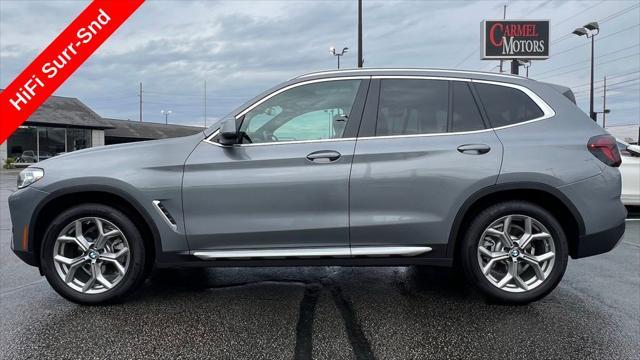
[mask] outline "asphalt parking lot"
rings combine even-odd
[[[255,359],[388,359],[527,358],[628,359],[640,357],[640,221],[630,220],[622,243],[613,252],[590,258],[570,261],[564,279],[556,290],[543,300],[526,306],[504,306],[488,303],[477,293],[443,269],[406,267],[378,268],[307,267],[303,268],[244,268],[164,270],[155,272],[142,288],[122,304],[89,307],[73,304],[58,296],[35,269],[22,263],[10,250],[11,227],[6,199],[15,189],[15,172],[2,171],[0,177],[0,359],[81,358],[176,358]]]

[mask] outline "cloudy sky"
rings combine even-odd
[[[57,91],[55,95],[78,97],[103,117],[138,120],[138,83],[144,83],[144,121],[163,122],[162,109],[172,109],[171,123],[199,125],[204,123],[203,84],[207,80],[208,122],[224,115],[241,103],[273,85],[303,73],[336,68],[336,60],[327,52],[330,46],[351,48],[341,61],[345,67],[356,67],[356,0],[332,1],[151,1],[147,2]],[[591,21],[600,21],[602,30],[596,41],[596,111],[602,108],[602,77],[608,76],[607,106],[612,112],[608,117],[608,124],[638,123],[640,118],[640,7],[639,1],[380,1],[364,0],[364,55],[366,67],[431,67],[497,71],[497,61],[479,60],[480,22],[484,19],[502,18],[503,4],[507,3],[507,17],[514,19],[551,19],[550,59],[533,63],[529,71],[530,78],[572,86],[582,108],[588,110],[589,50],[587,39],[569,35],[573,29]],[[0,0],[0,87],[5,87],[88,5],[87,1],[24,1]]]

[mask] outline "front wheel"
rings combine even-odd
[[[568,260],[568,250],[567,241],[561,226],[551,214],[540,206],[524,201],[510,201],[491,206],[477,215],[471,223],[465,236],[461,254],[463,268],[467,279],[486,295],[495,300],[507,303],[528,303],[544,297],[556,287],[565,272]]]
[[[66,210],[56,217],[48,227],[41,251],[41,262],[43,271],[49,283],[60,295],[74,302],[89,304],[113,301],[129,292],[141,281],[144,274],[145,253],[143,239],[135,225],[127,216],[117,209],[99,204],[83,204]]]

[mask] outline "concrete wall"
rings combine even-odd
[[[105,141],[104,130],[92,130],[92,147],[103,146],[105,145]]]

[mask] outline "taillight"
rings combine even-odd
[[[590,138],[587,146],[589,151],[597,158],[604,163],[609,166],[615,167],[619,167],[621,163],[621,157],[617,145],[616,141],[614,137],[610,135],[599,135]]]

